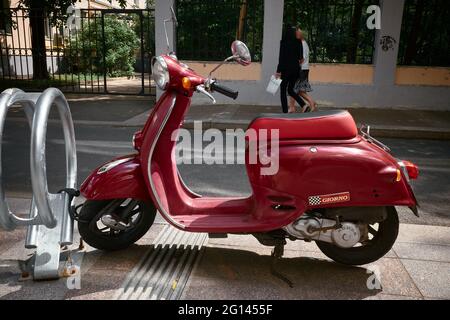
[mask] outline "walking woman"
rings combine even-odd
[[[309,107],[306,108],[306,112],[311,111],[313,112],[317,110],[317,105],[311,96],[308,95],[308,93],[313,91],[310,85],[309,80],[309,46],[305,40],[304,35],[301,29],[297,29],[297,38],[302,42],[303,54],[303,60],[301,64],[300,76],[295,85],[294,90],[297,94],[301,96],[304,100],[308,102]],[[295,100],[291,98],[289,105],[290,110],[295,108]]]
[[[297,38],[297,31],[295,27],[288,25],[285,30],[280,45],[280,49],[279,62],[276,75],[278,79],[281,77],[282,81],[280,88],[281,101],[283,113],[290,113],[295,112],[295,107],[292,109],[288,109],[288,104],[286,91],[301,107],[305,107],[305,103],[294,90],[294,86],[300,74],[300,64],[303,59],[303,49],[301,43]]]

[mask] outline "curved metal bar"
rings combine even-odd
[[[49,88],[41,95],[37,101],[33,122],[31,136],[30,168],[31,174],[31,181],[34,198],[41,222],[48,228],[53,228],[57,225],[57,221],[51,209],[46,170],[46,162],[45,151],[48,115],[53,104],[57,107],[62,123],[65,142],[66,166],[66,188],[76,188],[76,183],[77,161],[74,128],[70,111],[67,101],[61,91],[55,88]],[[64,221],[62,221],[63,228],[62,234],[69,234],[72,227],[72,223],[70,223],[70,217],[63,216]]]
[[[8,230],[12,230],[16,227],[11,217],[12,214],[7,203],[5,194],[3,186],[2,173],[1,159],[2,153],[2,145],[0,144],[0,226],[4,229]],[[0,96],[0,143],[3,139],[3,134],[4,124],[7,113],[10,106],[9,102],[12,94],[16,92],[14,89],[9,89],[2,92]]]
[[[26,116],[31,128],[35,104],[36,101],[39,94],[33,94],[29,95],[17,88],[14,88],[3,91],[0,97],[0,141],[2,141],[3,135],[4,124],[9,108],[16,103],[20,103],[24,108]],[[11,212],[7,203],[2,181],[2,173],[0,167],[0,197],[1,201],[0,206],[0,226],[7,230],[12,230],[17,226],[17,221],[27,220],[35,221],[32,216],[30,219],[22,219],[16,216]],[[0,146],[0,160],[1,158],[1,144]]]

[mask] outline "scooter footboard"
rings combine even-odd
[[[123,199],[129,198],[147,201],[150,200],[142,174],[141,165],[138,155],[130,155],[115,159],[103,165],[94,171],[83,183],[80,190],[81,194],[88,200],[100,200]]]

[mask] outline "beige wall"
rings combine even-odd
[[[367,85],[373,83],[374,67],[371,65],[357,65],[335,64],[311,64],[310,73],[309,77],[311,82],[318,83],[328,83],[351,84]]]
[[[346,65],[316,64],[312,64],[310,74],[310,81],[318,83],[337,83],[360,84],[371,84],[373,77],[373,66],[359,65]],[[249,66],[244,68],[236,64],[227,64],[221,67],[215,74],[218,79],[227,80],[261,80],[261,63],[253,63]],[[207,76],[209,73],[219,62],[197,62],[187,61],[186,63],[193,69],[203,76]]]
[[[325,64],[311,64],[310,75],[310,81],[314,83],[329,84],[344,84],[367,85],[373,84],[374,70],[374,66],[370,65]],[[414,85],[437,86],[450,86],[450,68],[434,67],[398,67],[396,74],[396,85]],[[251,81],[256,81],[261,80],[261,71],[262,67],[260,63],[253,63],[245,68],[235,64],[227,64],[221,67],[215,74],[218,79],[240,81],[244,80]],[[189,66],[203,76],[207,76],[209,73],[219,62],[211,62],[185,61]]]
[[[261,63],[253,63],[249,66],[243,67],[237,64],[230,64],[232,63],[224,65],[213,74],[217,79],[226,80],[243,80],[250,81],[254,80],[256,81],[261,79]],[[184,61],[188,66],[204,77],[208,76],[209,72],[220,63],[218,62],[214,62]]]
[[[437,86],[445,86],[450,87],[450,68],[436,67],[398,67],[396,73],[396,85],[414,85]]]

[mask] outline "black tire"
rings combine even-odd
[[[386,208],[388,213],[386,220],[379,223],[378,233],[366,244],[361,246],[348,249],[341,248],[329,243],[316,241],[316,243],[320,250],[329,258],[339,263],[346,265],[364,265],[378,260],[391,250],[392,247],[397,239],[399,227],[399,221],[397,212],[394,206]]]
[[[86,201],[80,211],[79,218],[82,222],[78,221],[78,228],[82,239],[91,246],[100,250],[111,251],[125,249],[133,244],[146,234],[146,233],[153,224],[156,214],[156,209],[152,203],[140,201],[137,202],[137,213],[133,216],[138,216],[129,229],[123,231],[115,232],[111,230],[108,232],[102,232],[98,226],[98,222],[101,218],[100,211],[115,200],[108,200],[106,201]]]

